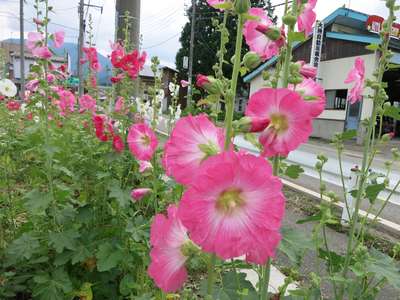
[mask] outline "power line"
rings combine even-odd
[[[175,34],[167,39],[157,44],[142,48],[145,50],[157,47],[164,44],[168,42],[180,34],[180,32],[176,34]]]

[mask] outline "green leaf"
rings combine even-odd
[[[33,280],[36,284],[33,289],[33,293],[32,294],[35,299],[46,300],[65,300],[65,294],[72,292],[72,284],[69,278],[67,273],[62,269],[58,269],[50,274],[45,273],[43,274],[34,276]]]
[[[128,296],[134,289],[136,285],[135,284],[135,278],[130,274],[126,274],[122,279],[119,285],[119,289],[120,293],[124,296]]]
[[[233,7],[231,2],[230,1],[226,1],[228,2],[224,2],[219,4],[214,4],[213,7],[218,9],[227,10],[231,9]]]
[[[400,108],[392,106],[388,107],[386,107],[384,113],[385,116],[390,117],[398,121],[400,121]]]
[[[371,51],[375,51],[379,49],[380,47],[380,45],[378,44],[370,44],[366,46],[366,49]]]
[[[117,266],[124,258],[124,254],[121,250],[114,247],[109,243],[106,243],[99,246],[99,250],[96,254],[97,262],[97,267],[98,271],[103,272],[108,271]]]
[[[282,240],[279,247],[280,251],[286,254],[291,261],[298,265],[299,265],[304,254],[308,250],[314,250],[314,244],[308,233],[307,235],[304,231],[294,228],[283,227],[281,231],[282,235]]]
[[[388,256],[375,249],[372,248],[370,252],[371,257],[368,262],[366,267],[369,272],[374,273],[378,280],[383,279],[381,278],[386,278],[389,284],[396,288],[400,290],[400,267],[398,263]]]
[[[109,189],[110,194],[110,198],[112,198],[116,199],[118,203],[121,208],[125,208],[128,207],[128,206],[131,201],[130,191],[121,189],[119,182],[117,180],[113,180],[110,185],[108,191]]]
[[[74,265],[77,263],[83,262],[88,258],[92,255],[91,254],[89,250],[83,245],[81,245],[77,247],[71,259],[71,263]]]
[[[371,204],[373,204],[377,198],[380,192],[384,190],[385,188],[385,184],[375,184],[367,186],[366,191],[366,196],[369,200]]]
[[[356,137],[357,137],[358,132],[356,131],[358,130],[349,130],[344,132],[339,135],[341,138],[341,139],[345,141],[346,140],[350,140]]]
[[[290,178],[294,179],[298,179],[300,176],[300,174],[304,173],[304,169],[301,166],[297,165],[291,165],[287,167],[285,171],[285,175],[289,177]]]
[[[288,36],[288,40],[292,42],[304,42],[306,40],[306,36],[305,36],[304,32],[290,32]]]
[[[318,253],[318,257],[327,261],[327,265],[331,268],[331,270],[335,273],[339,272],[342,268],[343,264],[344,266],[345,259],[343,256],[339,255],[332,251],[327,251],[321,248],[319,248]]]
[[[40,247],[40,244],[37,237],[35,237],[33,233],[29,232],[23,234],[17,239],[12,242],[9,246],[7,250],[7,253],[15,259],[18,260],[23,258],[28,259],[29,259],[36,253],[37,253]]]
[[[64,249],[75,250],[76,248],[76,239],[80,237],[80,234],[76,231],[73,229],[71,229],[66,231],[57,233],[50,233],[49,236],[49,244],[53,247],[54,247],[57,253],[61,253]]]
[[[311,222],[314,222],[322,220],[323,216],[324,215],[320,212],[318,212],[318,213],[312,216],[304,218],[305,219],[301,219],[296,222],[298,224],[303,224]]]
[[[49,206],[51,202],[51,195],[47,193],[43,193],[36,189],[34,189],[26,194],[24,198],[26,199],[25,206],[26,208],[32,215],[43,216],[45,215],[46,210]]]

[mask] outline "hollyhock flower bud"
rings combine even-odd
[[[180,83],[183,88],[188,87],[189,86],[189,82],[185,80],[181,80]]]
[[[288,15],[283,16],[282,20],[285,25],[292,26],[296,24],[297,20],[295,16],[291,14],[286,14]]]
[[[26,89],[32,92],[36,92],[39,86],[39,80],[37,79],[32,79],[34,80],[30,80],[25,86]]]
[[[33,22],[37,25],[42,26],[44,25],[44,22],[43,21],[36,18],[33,18]]]
[[[300,63],[300,73],[303,77],[308,78],[315,79],[317,75],[317,68],[305,63],[304,61],[297,62]]]
[[[261,58],[260,57],[257,53],[253,52],[249,52],[245,54],[243,58],[243,62],[244,66],[250,70],[252,70],[259,66],[261,62]]]
[[[151,192],[151,189],[147,188],[140,188],[132,190],[131,195],[133,201],[136,202],[140,200],[146,195]]]
[[[247,13],[251,6],[250,1],[248,0],[235,0],[234,6],[235,12],[239,14],[243,14]]]
[[[153,169],[153,168],[152,164],[148,161],[139,161],[139,172],[143,174],[144,173],[149,171]]]
[[[211,76],[207,76],[200,74],[198,74],[196,80],[196,85],[201,88],[205,90],[210,94],[221,94],[223,91],[223,86],[220,80],[218,80]]]

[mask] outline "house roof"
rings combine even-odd
[[[326,28],[332,24],[335,23],[362,30],[366,28],[365,23],[367,22],[369,15],[361,12],[356,11],[343,7],[337,9],[323,20],[324,26]],[[378,34],[367,32],[364,34],[352,34],[337,32],[326,32],[326,37],[332,39],[336,39],[362,43],[367,44],[376,43],[380,43],[381,40]],[[244,77],[244,82],[249,82],[256,77],[263,71],[277,62],[278,57],[275,56]],[[311,33],[304,42],[299,42],[295,43],[293,49],[296,49],[312,37],[313,33]],[[397,49],[400,49],[400,42],[397,40],[391,42],[390,46]]]

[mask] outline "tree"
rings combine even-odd
[[[194,76],[199,73],[208,75],[212,75],[212,68],[218,60],[217,55],[220,45],[220,33],[213,25],[213,19],[218,19],[221,23],[224,15],[217,10],[209,6],[205,0],[197,0],[196,13],[196,18],[193,66],[193,72]],[[176,65],[182,79],[187,78],[187,70],[183,68],[183,57],[189,56],[192,6],[187,9],[189,20],[185,25],[180,36],[181,47],[176,56]],[[229,32],[230,38],[229,42],[226,46],[227,52],[225,60],[229,61],[234,54],[236,30],[237,27],[236,18],[230,16],[227,21],[227,27]],[[265,9],[268,13],[271,19],[275,22],[274,11],[270,0],[251,0],[253,7],[260,7]],[[223,70],[226,77],[229,78],[233,67],[229,64],[225,64]],[[242,52],[249,51],[245,47]]]

